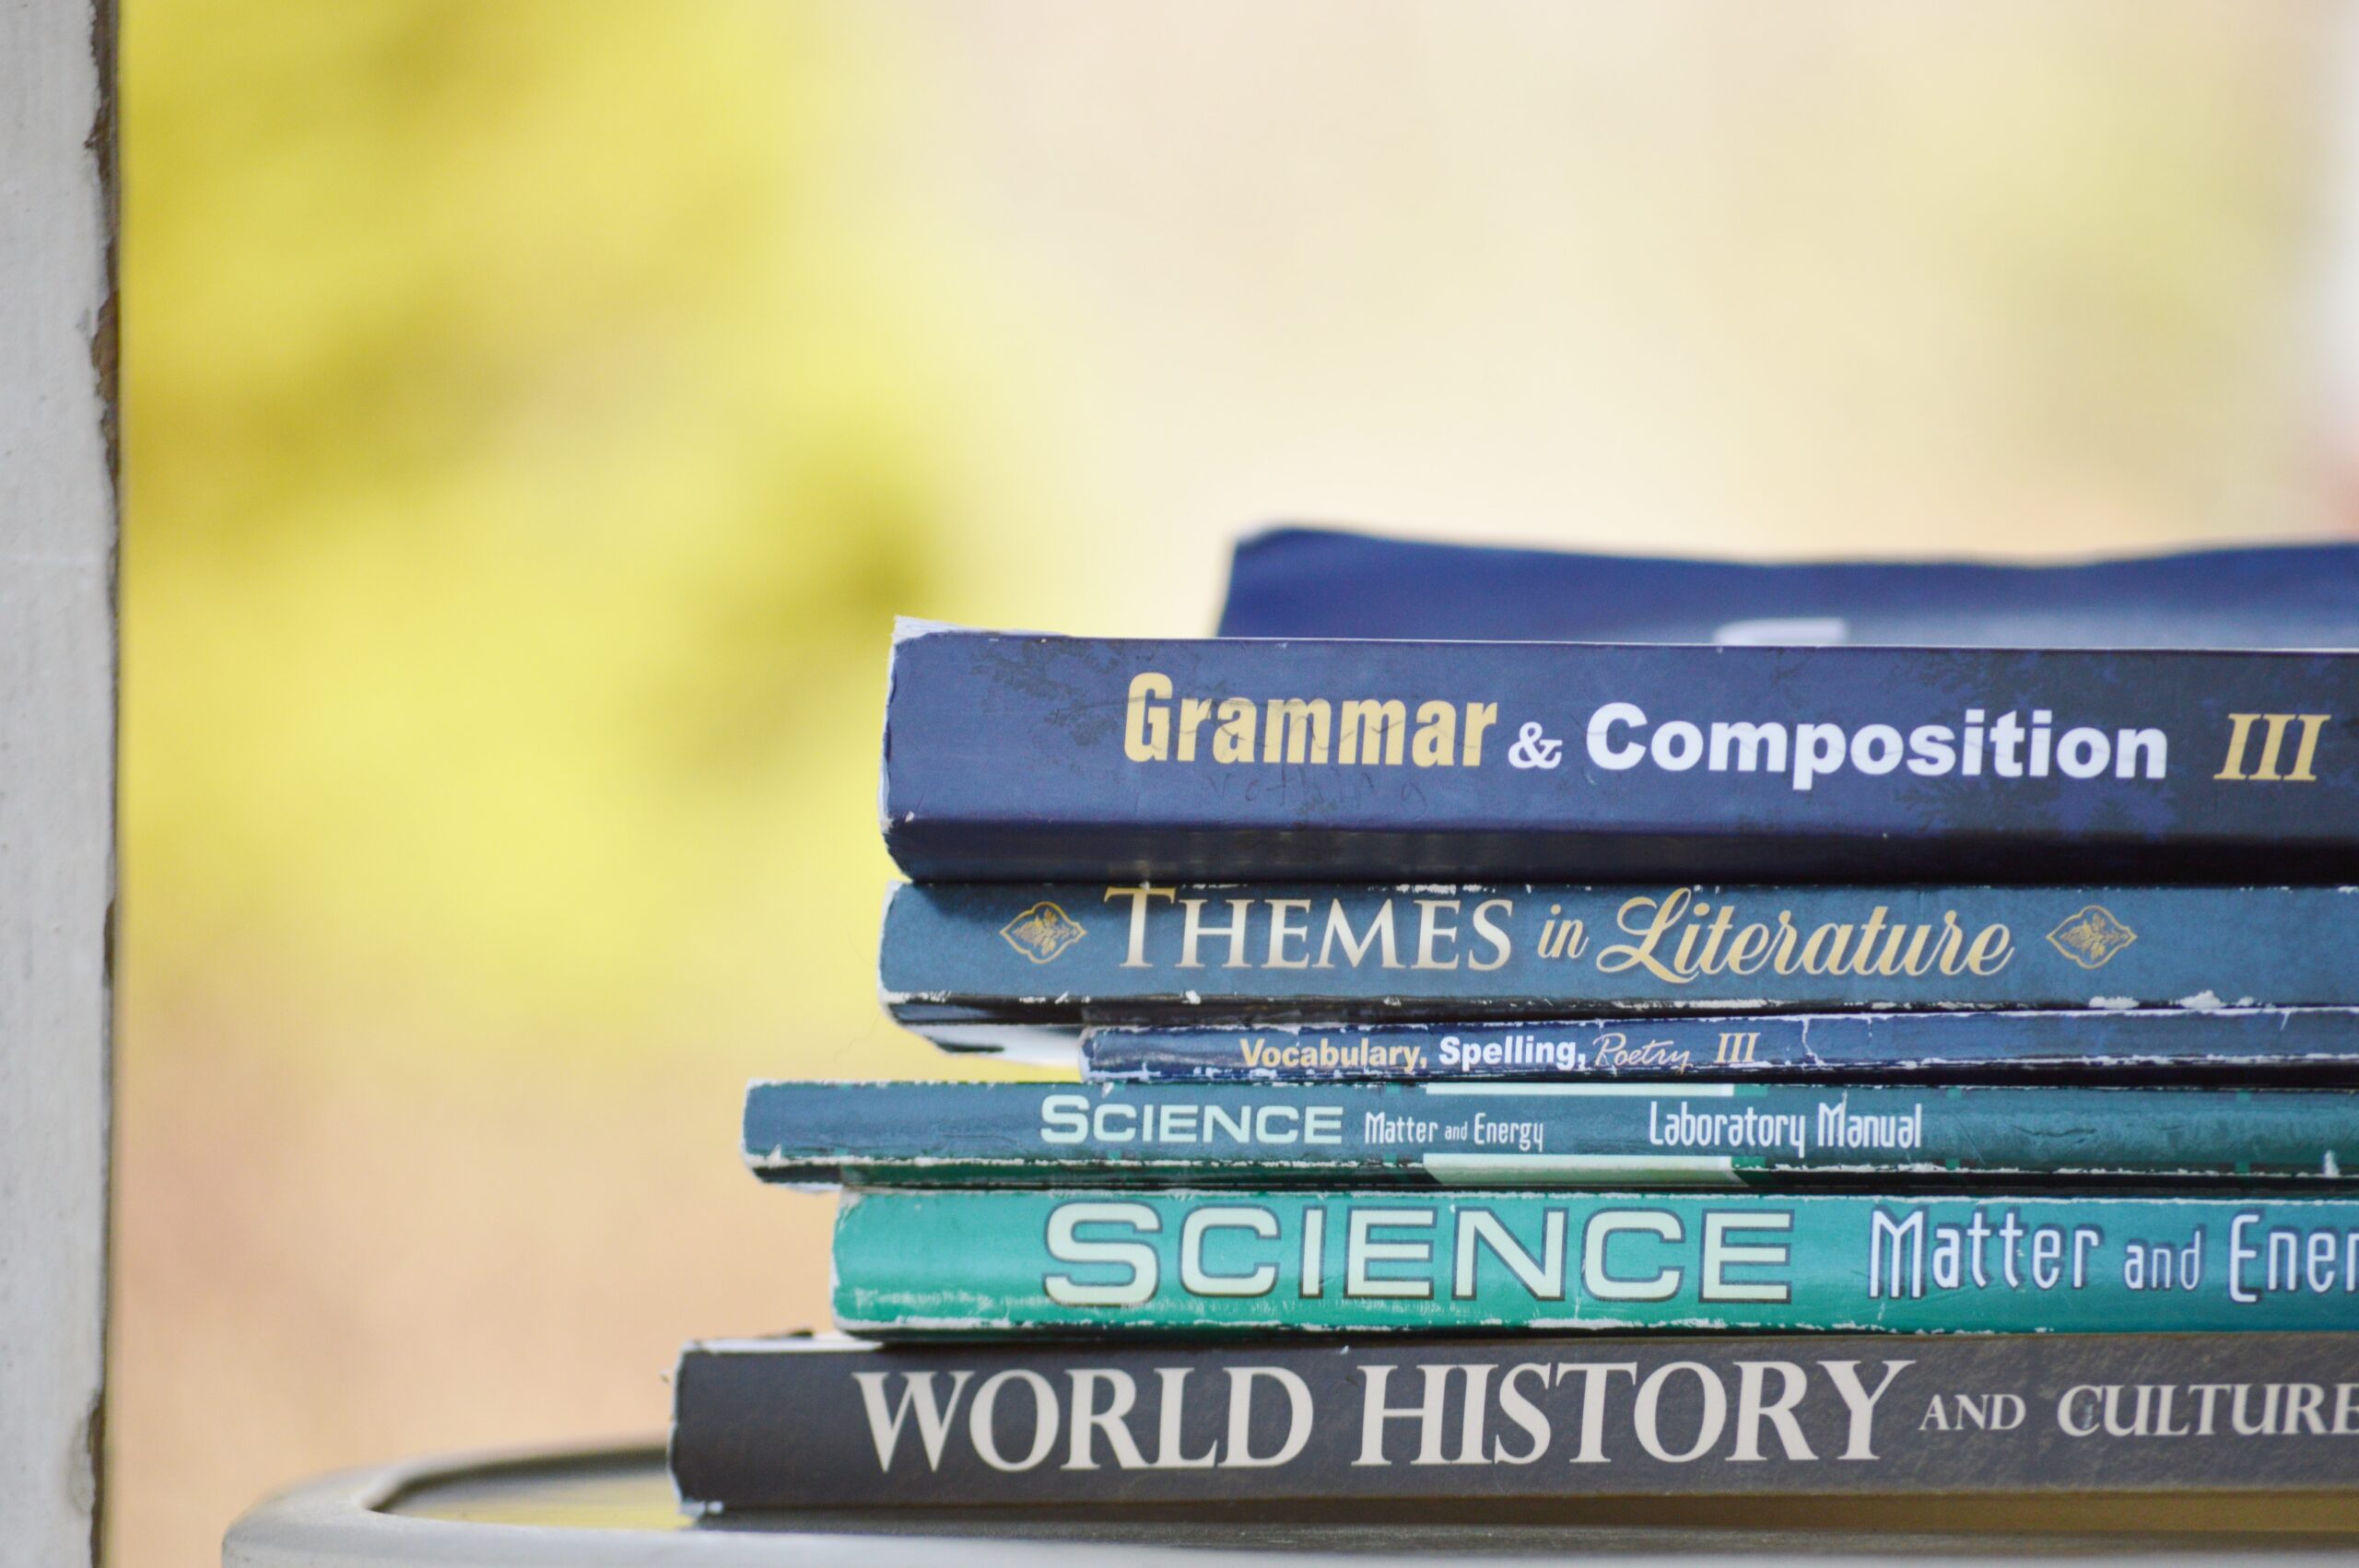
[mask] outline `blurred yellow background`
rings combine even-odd
[[[124,0],[124,860],[111,1553],[118,1563],[204,1562],[236,1509],[298,1473],[418,1450],[656,1431],[678,1341],[822,1320],[826,1202],[759,1190],[734,1156],[737,1094],[750,1075],[914,1075],[956,1068],[886,1026],[874,1004],[874,752],[890,614],[1099,632],[1208,630],[1233,534],[1273,519],[1661,552],[2042,555],[2331,531],[2339,524],[2330,287],[2342,214],[2331,63],[2350,50],[2333,8],[2125,0],[1951,6],[1202,1],[753,4],[753,0]]]

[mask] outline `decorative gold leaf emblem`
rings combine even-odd
[[[1054,959],[1086,934],[1085,929],[1054,902],[1041,901],[1024,911],[1001,929],[999,934],[1034,964],[1045,964]]]
[[[2048,939],[2062,954],[2085,969],[2096,970],[2137,939],[2136,934],[2103,906],[2090,905],[2071,915],[2048,934]]]

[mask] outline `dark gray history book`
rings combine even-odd
[[[1198,1341],[996,1341],[876,1346],[839,1338],[713,1341],[688,1345],[677,1368],[671,1465],[684,1504],[703,1512],[802,1507],[1370,1501],[1500,1504],[1637,1494],[2053,1492],[2099,1491],[2293,1491],[2348,1487],[2359,1470],[2359,1339],[2345,1334],[1900,1337],[1751,1336]]]

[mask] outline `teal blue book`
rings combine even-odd
[[[2339,1090],[1870,1085],[1589,1081],[1585,1082],[1089,1084],[774,1082],[749,1086],[742,1128],[743,1155],[756,1174],[777,1182],[871,1186],[1355,1186],[1573,1187],[1797,1185],[2078,1183],[2191,1184],[2255,1177],[2323,1185],[2359,1175],[2359,1093]]]
[[[2333,1330],[2359,1329],[2359,1201],[2320,1199],[1613,1193],[914,1190],[852,1190],[840,1207],[834,1243],[834,1313],[840,1328],[882,1335],[1045,1330],[1573,1330],[1648,1328],[1950,1332]]]
[[[1965,885],[1760,886],[1650,884],[1149,883],[928,883],[897,885],[887,903],[879,952],[879,990],[895,1017],[951,1045],[987,1048],[1022,1040],[1029,1026],[1348,1024],[1868,1012],[1882,1010],[2207,1011],[2359,1004],[2359,892],[2330,886],[2084,885],[2054,888]]]

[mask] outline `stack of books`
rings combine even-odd
[[[836,1337],[701,1341],[680,1363],[672,1466],[684,1502],[701,1511],[874,1504],[1554,1504],[1602,1495],[2326,1490],[2359,1471],[2359,656],[2313,649],[2359,642],[2359,551],[2247,551],[2074,568],[1749,568],[1529,556],[1290,532],[1246,546],[1218,639],[1108,640],[903,626],[890,667],[881,805],[886,844],[911,881],[891,893],[879,966],[885,1005],[945,1047],[1078,1063],[1078,1083],[755,1083],[745,1105],[744,1157],[765,1180],[844,1187],[833,1252]]]

